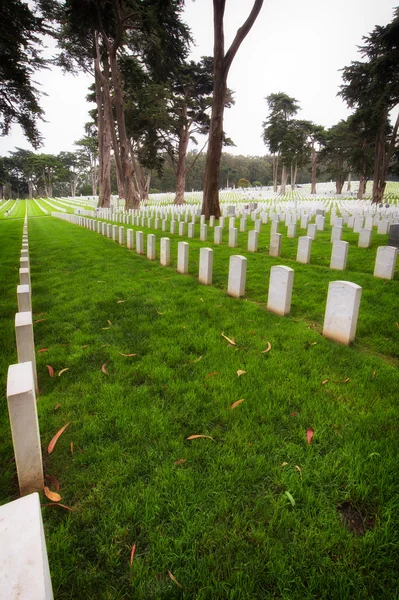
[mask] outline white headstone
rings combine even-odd
[[[118,227],[117,225],[113,225],[112,228],[112,240],[115,241],[117,240],[118,232]]]
[[[310,258],[312,242],[311,238],[307,236],[302,236],[298,238],[298,243],[296,261],[303,264],[310,264]]]
[[[178,245],[178,260],[177,271],[182,274],[187,274],[188,272],[188,262],[189,244],[186,242],[179,242]]]
[[[358,247],[363,248],[369,248],[371,244],[372,230],[373,229],[361,229],[359,233]]]
[[[248,234],[248,251],[251,252],[257,252],[258,246],[258,236],[259,236],[258,232],[254,230],[250,230]]]
[[[332,244],[334,242],[336,241],[340,241],[342,238],[343,227],[341,226],[333,226],[331,232],[331,236],[330,240]]]
[[[391,246],[380,246],[377,250],[374,272],[374,277],[386,279],[393,279],[395,271],[396,264],[396,260],[398,251],[395,247]]]
[[[339,270],[346,270],[347,255],[348,256],[349,243],[341,240],[333,242],[332,249],[330,264],[330,269]]]
[[[200,241],[206,241],[207,239],[207,225],[205,224],[201,224],[200,227]]]
[[[240,232],[246,232],[246,218],[241,218],[240,221]]]
[[[193,222],[192,223],[188,223],[188,238],[194,238],[194,226],[195,226]]]
[[[378,227],[377,232],[379,234],[385,234],[389,233],[389,230],[390,224],[388,220],[383,220],[378,223]]]
[[[42,491],[44,484],[41,448],[33,375],[32,362],[27,362],[9,366],[8,370],[7,387],[7,400],[19,485],[21,496],[37,491]]]
[[[223,231],[222,227],[218,226],[217,225],[214,229],[214,244],[220,245],[222,242],[222,237]]]
[[[31,302],[30,286],[28,285],[17,285],[17,291],[18,311],[23,312],[32,311]]]
[[[147,237],[147,258],[150,260],[155,260],[156,254],[156,236],[153,234],[148,234]]]
[[[136,231],[136,253],[139,254],[144,254],[144,233],[141,231]]]
[[[296,224],[295,222],[291,222],[288,224],[287,233],[287,238],[295,238],[296,236]]]
[[[229,247],[233,247],[233,248],[237,247],[238,236],[238,232],[237,228],[230,228],[229,231]]]
[[[323,335],[328,338],[347,345],[355,339],[358,316],[362,290],[360,286],[351,282],[343,281],[335,281],[329,283],[327,302],[324,321],[323,331]]]
[[[317,226],[316,224],[308,224],[307,231],[307,236],[312,238],[312,240],[315,240],[316,238]]]
[[[276,314],[283,316],[290,313],[292,293],[294,273],[293,269],[285,266],[278,266],[280,265],[271,267],[268,298],[267,303],[267,310]]]
[[[237,298],[245,295],[245,291],[246,278],[247,264],[247,260],[244,256],[238,255],[234,255],[230,257],[229,269],[228,282],[228,293],[229,295]]]
[[[120,245],[124,245],[124,234],[125,230],[123,226],[119,227],[119,243]]]
[[[210,248],[201,248],[200,251],[199,274],[199,279],[200,283],[207,285],[212,285],[213,257],[213,250]]]
[[[15,331],[17,347],[18,363],[31,363],[34,381],[35,391],[38,392],[37,374],[35,354],[34,338],[32,314],[32,311],[18,312],[15,316]]]
[[[170,263],[170,239],[168,238],[163,237],[160,241],[160,264],[163,266],[168,266]]]
[[[275,257],[279,257],[281,254],[281,252],[282,234],[277,233],[273,234],[272,234],[270,238],[270,242],[269,255]]]
[[[179,236],[185,236],[185,222],[183,221],[179,223]]]
[[[134,233],[133,229],[128,229],[127,232],[127,248],[131,250],[134,248]]]

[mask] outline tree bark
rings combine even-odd
[[[350,170],[348,174],[347,185],[347,191],[350,192],[351,190],[351,173]]]
[[[94,38],[96,54],[95,61],[95,87],[97,110],[98,132],[98,150],[99,168],[98,172],[99,190],[99,194],[98,207],[110,207],[110,202],[111,191],[110,172],[111,133],[110,126],[109,112],[107,103],[109,90],[109,85],[108,62],[104,63],[105,75],[101,69],[100,54],[97,33]]]
[[[273,170],[273,192],[277,194],[278,188],[278,169],[279,157],[278,153],[274,154],[272,159],[273,163],[272,162]]]
[[[186,165],[187,151],[189,139],[189,128],[187,124],[187,106],[184,104],[183,112],[184,126],[181,128],[179,138],[178,159],[176,171],[176,195],[174,200],[174,204],[181,205],[185,203],[184,197],[186,177]]]
[[[285,194],[286,192],[287,172],[285,164],[283,162],[282,168],[281,179],[280,194]]]
[[[263,5],[263,0],[255,0],[253,7],[246,21],[238,31],[229,49],[225,56],[224,49],[224,13],[226,0],[213,0],[214,18],[214,83],[213,100],[209,136],[209,142],[206,160],[202,212],[207,220],[211,215],[220,218],[219,191],[219,176],[223,135],[223,120],[225,99],[227,87],[227,78],[231,64],[242,42],[252,27]]]
[[[396,147],[396,141],[399,125],[399,113],[392,131],[391,138],[387,151],[385,148],[386,136],[386,126],[388,115],[387,109],[382,116],[380,126],[377,133],[375,146],[374,165],[373,190],[372,195],[372,203],[380,203],[382,202],[386,184],[386,178],[391,158]]]
[[[317,194],[316,187],[317,165],[317,157],[314,140],[312,140],[311,159],[311,194]]]
[[[336,180],[336,194],[341,195],[339,194],[342,194],[343,185],[344,187],[345,178],[343,175],[342,177],[338,177]]]
[[[357,197],[359,199],[363,199],[365,193],[366,183],[366,178],[364,174],[361,174],[360,177],[359,181],[359,185]]]

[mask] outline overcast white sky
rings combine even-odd
[[[306,0],[266,0],[254,26],[241,46],[229,74],[228,85],[235,93],[235,106],[225,112],[225,131],[237,146],[226,151],[236,154],[263,155],[267,152],[261,138],[263,122],[267,115],[266,95],[277,92],[284,92],[298,100],[302,110],[297,116],[328,127],[347,117],[349,112],[337,93],[342,80],[339,69],[360,58],[356,48],[362,41],[362,36],[372,31],[375,25],[384,25],[391,21],[397,0]],[[94,107],[85,101],[90,78],[83,75],[76,77],[65,75],[55,69],[37,74],[36,79],[47,94],[41,101],[47,122],[39,125],[45,140],[40,152],[56,153],[74,150],[74,142],[84,134],[83,125],[88,120],[88,110]],[[193,60],[213,53],[213,17],[212,0],[186,0],[185,19],[191,28],[196,44],[192,52]],[[225,15],[225,38],[227,50],[237,30],[248,16],[254,0],[227,0]],[[9,136],[0,138],[0,155],[4,155],[18,147],[32,149],[17,126]]]

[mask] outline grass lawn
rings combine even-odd
[[[172,264],[168,269],[88,230],[45,216],[28,220],[36,350],[38,374],[40,393],[38,408],[46,474],[58,479],[62,500],[72,511],[56,506],[42,507],[55,598],[60,599],[189,599],[208,600],[396,598],[399,580],[398,405],[399,368],[398,277],[388,282],[371,277],[377,245],[387,244],[384,235],[368,250],[357,250],[352,232],[343,237],[351,243],[346,273],[329,270],[329,227],[313,245],[311,266],[295,263],[297,240],[284,240],[281,260],[267,257],[268,229],[260,237],[258,255],[245,252],[246,234],[239,234],[239,248],[214,247],[214,286],[208,287],[197,284],[199,247],[214,245],[190,239],[189,276],[175,273],[178,236],[155,232],[171,238]],[[2,385],[5,390],[7,365],[17,361],[13,325],[23,220],[0,221]],[[346,279],[363,287],[356,343],[346,348],[320,336],[329,280]],[[295,269],[291,316],[280,318],[265,311],[270,266],[282,263]],[[3,434],[0,444],[0,502],[19,496],[5,400],[0,415]],[[234,300],[225,295],[229,255],[239,253],[248,256],[247,299]],[[54,433],[70,422],[50,457],[46,450]],[[212,437],[186,440],[195,433]],[[54,367],[54,377],[50,377],[46,364]],[[307,430],[315,431],[308,445]],[[237,343],[229,345],[222,332]],[[137,547],[130,567],[132,545]]]

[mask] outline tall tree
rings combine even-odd
[[[381,202],[385,190],[387,174],[393,157],[399,145],[398,129],[399,125],[399,114],[392,128],[389,127],[389,118],[390,112],[399,102],[399,7],[394,10],[394,20],[386,26],[376,26],[371,34],[364,38],[364,44],[360,49],[361,56],[367,58],[366,62],[355,61],[343,69],[343,78],[345,83],[339,92],[346,101],[350,107],[361,109],[370,125],[374,130],[375,140],[372,202],[377,203]]]
[[[263,140],[268,146],[273,156],[273,190],[277,193],[279,160],[281,155],[283,161],[281,175],[281,193],[285,194],[285,190],[287,175],[286,166],[292,155],[292,136],[289,129],[289,124],[293,116],[299,111],[299,105],[297,100],[282,92],[270,94],[266,99],[269,110],[269,115],[263,124],[264,129],[263,136]]]
[[[341,194],[345,180],[351,168],[350,160],[352,143],[348,121],[342,120],[339,123],[333,126],[327,131],[324,146],[320,154],[323,162],[327,167],[330,174],[335,180],[337,194]]]
[[[202,213],[208,219],[212,214],[218,219],[220,215],[219,194],[219,173],[223,142],[223,120],[227,89],[227,79],[230,68],[239,48],[255,22],[263,5],[263,0],[255,0],[251,11],[245,22],[238,30],[229,50],[225,53],[224,34],[224,16],[226,0],[213,0],[214,30],[214,59],[213,63],[214,73],[213,98],[210,126],[208,147],[206,159],[206,167],[204,181],[204,192],[202,208]]]
[[[43,16],[38,16],[38,11],[45,2],[33,1],[29,3],[20,0],[3,0],[0,5],[0,20],[1,24],[0,47],[0,129],[1,135],[7,135],[13,123],[19,124],[30,143],[36,148],[41,145],[42,138],[38,129],[38,121],[43,119],[43,111],[39,103],[40,93],[33,80],[35,71],[45,67],[46,63],[41,54],[42,36],[50,32],[49,25]],[[47,7],[51,6],[51,0],[46,0]]]

